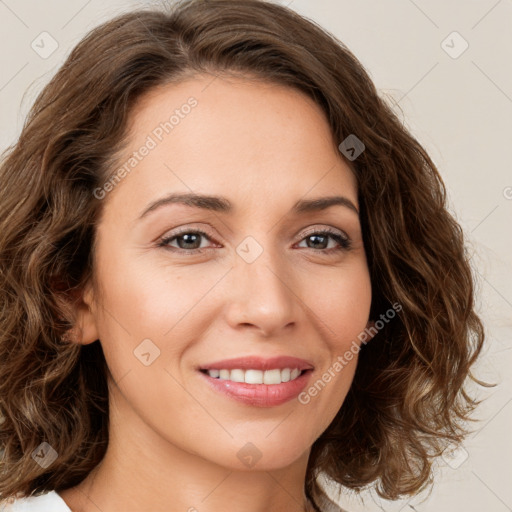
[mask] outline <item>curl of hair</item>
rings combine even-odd
[[[306,494],[318,508],[323,492],[316,478],[321,474],[355,491],[376,481],[379,495],[390,500],[420,491],[431,479],[431,462],[448,444],[459,443],[467,433],[465,425],[478,402],[470,397],[465,387],[468,378],[482,385],[469,371],[484,345],[484,328],[474,309],[474,282],[461,228],[447,210],[444,184],[433,162],[379,95],[363,67],[343,43],[311,21],[282,6],[257,0],[186,0],[167,10],[141,10],[122,15],[96,28],[79,43],[33,105],[18,141],[3,154],[0,170],[0,409],[4,419],[0,426],[0,499],[71,488],[81,482],[104,456],[108,442],[108,371],[99,340],[85,346],[65,341],[65,335],[73,326],[73,306],[85,284],[94,277],[95,230],[104,204],[92,192],[106,182],[126,138],[130,112],[143,93],[204,73],[232,75],[276,83],[298,89],[314,100],[326,114],[336,146],[352,133],[366,145],[363,153],[350,164],[357,178],[363,235],[372,284],[371,319],[376,319],[397,302],[402,310],[376,334],[371,344],[362,349],[353,384],[335,419],[312,446],[306,477]],[[32,455],[41,442],[48,442],[59,456],[47,469],[35,463]]]

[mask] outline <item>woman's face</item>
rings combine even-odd
[[[98,289],[89,286],[84,297],[91,310],[81,317],[85,344],[99,338],[112,376],[118,385],[109,387],[119,423],[147,450],[178,450],[226,467],[267,469],[283,467],[308,455],[310,446],[330,424],[343,402],[355,373],[357,354],[340,369],[334,362],[354,345],[369,320],[371,289],[358,212],[356,179],[338,151],[323,113],[313,101],[293,89],[241,79],[200,76],[185,82],[153,90],[133,110],[129,145],[119,160],[120,178],[104,196],[104,212],[98,227],[95,260]],[[264,369],[300,368],[300,362],[267,360],[280,356],[300,358],[308,370],[293,384],[239,384],[229,380],[289,378],[286,371],[264,373]],[[250,356],[257,359],[247,362],[249,371],[220,374],[230,378],[220,381],[200,370],[217,362]],[[224,197],[215,201],[164,202],[173,193]],[[325,208],[315,207],[311,200],[337,196],[346,198]],[[219,365],[227,370],[244,365],[224,362]]]

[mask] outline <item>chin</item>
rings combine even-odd
[[[304,444],[304,438],[300,444],[285,445],[285,439],[281,436],[277,436],[272,442],[268,439],[274,434],[270,434],[269,438],[265,439],[266,433],[257,439],[249,440],[239,443],[235,441],[234,446],[228,448],[223,451],[217,446],[217,451],[215,452],[217,463],[234,471],[266,471],[283,469],[293,464],[302,458],[308,459],[311,446]],[[219,460],[218,456],[219,450],[224,456]],[[225,456],[230,453],[234,454],[231,456]]]

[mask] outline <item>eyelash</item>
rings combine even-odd
[[[312,231],[304,235],[300,242],[314,235],[327,235],[336,241],[339,245],[338,247],[327,249],[310,249],[316,252],[319,252],[330,255],[342,251],[349,251],[351,248],[351,240],[347,237],[341,235],[336,231],[327,228],[325,229],[316,231]],[[209,240],[212,241],[211,237],[203,231],[198,229],[194,230],[188,229],[160,239],[158,246],[174,252],[190,254],[190,255],[206,252],[209,248],[183,249],[169,246],[168,244],[172,241],[186,234],[194,234],[203,236]]]

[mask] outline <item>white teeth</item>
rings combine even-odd
[[[230,371],[230,376],[229,380],[236,382],[245,382],[244,371],[240,369],[234,369]]]
[[[282,382],[281,379],[281,372],[278,368],[273,370],[268,370],[264,372],[263,377],[263,383],[266,384],[278,384]]]
[[[251,370],[251,369],[245,371],[245,377],[244,381],[249,384],[263,384],[263,372],[258,370]]]
[[[250,384],[265,384],[270,385],[284,383],[296,379],[302,372],[298,369],[285,368],[281,370],[277,369],[268,370],[264,371],[253,369],[244,370],[240,369],[235,369],[231,370],[225,369],[218,370],[216,369],[206,371],[210,377],[217,378],[224,380],[230,380],[236,382],[244,382]]]

